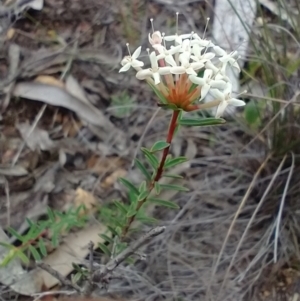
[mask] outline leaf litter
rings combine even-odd
[[[54,41],[50,36],[44,41],[31,39],[22,32],[22,26],[30,31],[32,38],[39,35],[27,19],[17,22],[14,33],[8,42],[18,45],[21,57],[17,71],[10,61],[11,73],[1,83],[1,90],[8,95],[2,107],[1,132],[5,133],[5,141],[1,145],[0,194],[0,224],[4,230],[7,225],[9,211],[11,224],[21,233],[26,230],[25,216],[37,220],[44,215],[47,206],[63,211],[76,203],[86,205],[93,215],[94,207],[121,197],[126,201],[126,195],[116,181],[117,177],[126,175],[133,180],[139,180],[140,174],[130,165],[136,154],[135,146],[152,145],[156,138],[162,136],[165,128],[165,112],[154,113],[153,100],[147,89],[134,79],[117,74],[113,67],[118,65],[121,50],[113,36],[105,34],[106,30],[101,31],[101,48],[96,37],[100,27],[108,29],[120,38],[122,45],[126,43],[119,20],[120,12],[115,6],[107,7],[103,1],[97,2],[90,0],[85,2],[86,12],[76,5],[68,7],[63,3],[50,4],[50,9],[35,15],[46,28],[51,28],[51,35],[59,37]],[[171,191],[165,192],[164,198],[181,206],[177,212],[158,209],[151,204],[148,209],[159,220],[168,226],[165,235],[150,244],[145,251],[148,255],[147,261],[140,261],[134,266],[121,266],[120,273],[124,277],[111,283],[110,290],[138,299],[159,300],[163,298],[197,300],[217,294],[224,300],[251,300],[252,295],[268,297],[273,289],[264,284],[267,277],[272,279],[283,275],[287,283],[297,278],[289,269],[278,264],[276,270],[271,261],[273,244],[272,237],[272,216],[276,215],[276,195],[272,195],[255,217],[233,262],[233,255],[264,190],[272,175],[272,168],[264,172],[259,178],[236,223],[231,232],[223,253],[219,254],[226,234],[240,203],[256,171],[263,161],[265,147],[262,140],[238,153],[249,137],[233,124],[227,124],[221,128],[206,129],[202,131],[183,130],[175,142],[173,151],[177,155],[185,155],[191,160],[177,171],[185,176],[186,184],[192,189],[189,194]],[[90,239],[99,242],[99,233],[103,230],[100,222],[63,238],[62,244],[45,258],[46,262],[62,270],[66,277],[72,270],[71,262],[82,263],[87,254],[86,245]],[[287,208],[283,217],[281,233],[282,246],[278,253],[280,259],[296,254],[297,247],[290,238],[292,229],[299,228],[297,216],[297,203],[292,201]],[[42,279],[47,288],[57,285],[57,280],[42,271],[33,268],[27,273],[29,281],[28,291],[2,280],[8,275],[0,272],[1,283],[21,294],[42,290],[40,284],[35,285],[35,278]],[[121,95],[127,88],[129,94],[138,95],[135,109],[124,117],[110,112],[111,95]],[[174,16],[164,1],[141,2],[134,8],[141,11],[146,7],[152,15],[156,15],[156,26],[165,26],[165,20]],[[78,39],[79,51],[73,55],[73,63],[64,82],[56,76],[65,70],[73,49],[72,40],[76,33],[60,21],[70,22],[79,12],[85,23],[75,19],[75,30],[85,29]],[[181,26],[193,23],[199,28],[203,27],[199,4],[188,3],[185,8],[185,14],[193,16]],[[146,37],[148,29],[137,13],[132,24],[133,28]],[[275,176],[276,185],[281,185],[288,176],[284,170]],[[32,121],[44,103],[47,107],[36,125]],[[22,143],[26,143],[15,165],[11,164]],[[9,183],[9,202],[3,183]],[[15,262],[18,271],[23,272],[22,264]],[[219,266],[214,266],[219,255],[221,259]],[[164,184],[174,184],[169,177]],[[213,266],[217,271],[211,280]],[[101,12],[102,17],[94,14],[97,10]],[[52,29],[54,20],[59,23]],[[153,120],[147,125],[153,115]],[[31,135],[26,134],[31,129]]]

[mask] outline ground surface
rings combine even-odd
[[[116,182],[117,177],[126,175],[133,179],[138,179],[138,172],[130,167],[140,145],[148,146],[165,135],[169,117],[168,113],[158,109],[154,97],[147,86],[139,82],[128,73],[119,75],[120,61],[126,51],[125,43],[129,42],[132,50],[140,45],[147,46],[147,35],[150,29],[149,18],[155,16],[155,26],[162,31],[174,29],[174,15],[177,9],[171,5],[136,0],[120,1],[60,1],[46,0],[42,12],[30,10],[21,19],[10,25],[1,49],[0,74],[3,85],[12,79],[14,84],[30,82],[38,77],[38,82],[50,83],[57,87],[71,75],[74,81],[68,82],[68,90],[78,97],[83,88],[90,102],[102,112],[94,128],[87,127],[81,119],[82,105],[70,101],[65,97],[61,104],[55,101],[55,95],[47,97],[51,91],[45,90],[39,95],[30,99],[15,97],[10,90],[3,90],[1,101],[2,110],[0,150],[1,154],[0,224],[4,230],[7,224],[23,232],[25,217],[36,219],[43,217],[47,205],[61,211],[67,210],[75,201],[91,207],[124,197],[124,191]],[[204,300],[205,296],[210,300],[282,300],[278,296],[299,298],[299,256],[298,245],[299,233],[291,233],[286,229],[298,227],[299,213],[296,203],[290,202],[286,212],[282,230],[278,264],[273,264],[273,230],[283,183],[287,179],[289,161],[278,176],[273,187],[275,191],[264,210],[259,210],[248,230],[244,232],[276,168],[266,158],[267,153],[264,142],[258,140],[248,146],[253,134],[238,123],[242,120],[236,122],[230,121],[223,127],[199,131],[183,129],[173,143],[172,152],[177,155],[186,155],[191,162],[177,171],[185,176],[185,183],[191,190],[189,194],[169,193],[164,197],[174,201],[182,207],[179,211],[153,210],[155,217],[168,226],[165,234],[159,237],[144,250],[148,258],[132,266],[124,266],[120,269],[121,279],[113,281],[109,287],[109,292],[134,300]],[[203,33],[205,25],[204,16],[211,15],[211,9],[202,2],[191,2],[183,8],[180,24],[182,31],[196,29]],[[5,301],[15,296],[4,284],[2,290]],[[30,138],[26,137],[26,132],[36,120],[35,132]],[[132,105],[126,109],[119,107],[124,99]],[[239,217],[231,229],[233,218],[240,207]],[[13,162],[15,167],[7,173],[5,168]],[[229,229],[230,234],[226,246],[222,245]],[[85,114],[93,114],[84,106]],[[107,294],[103,290],[98,294]]]

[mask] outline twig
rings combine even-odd
[[[49,265],[42,262],[38,263],[37,262],[37,266],[46,271],[51,275],[57,279],[63,284],[69,287],[71,287],[77,291],[77,292],[81,293],[82,291],[80,287],[76,284],[74,284],[57,271],[55,270],[50,266]]]
[[[148,243],[151,239],[161,234],[165,231],[166,227],[162,226],[164,227],[157,227],[151,230],[136,241],[131,245],[133,246],[128,246],[126,249],[113,259],[108,262],[104,267],[103,269],[98,269],[100,270],[95,271],[92,277],[93,282],[99,282],[103,280],[106,276],[114,270],[124,261],[130,256],[132,255],[140,248],[144,245]]]

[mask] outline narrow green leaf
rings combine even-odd
[[[118,201],[114,201],[114,205],[120,210],[120,212],[126,215],[127,213],[127,209],[125,205]]]
[[[151,181],[151,175],[143,164],[139,159],[135,159],[135,164],[146,178],[146,179],[148,182]]]
[[[181,108],[179,108],[174,104],[170,103],[166,104],[162,103],[159,103],[158,106],[165,110],[171,110],[176,111],[180,109]]]
[[[139,191],[138,190],[131,182],[124,178],[120,177],[119,180],[125,187],[129,189],[129,191],[133,192],[135,195],[139,195]]]
[[[30,252],[31,252],[32,255],[35,261],[40,261],[41,259],[41,257],[39,253],[36,249],[36,248],[31,245],[28,246]]]
[[[8,227],[7,230],[11,235],[15,237],[22,242],[24,242],[24,237],[21,235],[15,230],[11,227]]]
[[[99,247],[103,252],[105,254],[109,256],[111,256],[111,252],[108,247],[104,244],[103,243],[99,243]]]
[[[153,153],[164,149],[170,146],[170,143],[168,143],[164,141],[157,141],[157,143],[156,141],[152,147],[151,146],[150,152]]]
[[[157,89],[156,88],[154,85],[150,84],[149,84],[152,89],[155,93],[156,95],[160,100],[163,104],[167,104],[168,102],[168,101],[161,92]]]
[[[178,191],[182,191],[186,192],[190,190],[189,189],[182,186],[177,185],[165,184],[160,184],[161,189],[173,190]]]
[[[76,284],[82,277],[82,273],[79,272],[74,275],[73,274],[71,279],[73,284]]]
[[[117,231],[112,227],[111,226],[107,226],[107,227],[112,234],[116,236],[118,236],[119,235]]]
[[[176,204],[170,201],[163,200],[161,199],[153,198],[149,198],[148,201],[152,203],[154,203],[158,205],[174,209],[179,209],[180,207]]]
[[[47,250],[44,242],[42,238],[40,238],[38,243],[41,254],[45,257],[47,256]]]
[[[209,126],[223,124],[226,122],[224,119],[220,118],[205,118],[201,119],[197,118],[182,118],[184,119],[178,120],[178,123],[183,126]]]
[[[136,215],[137,211],[134,209],[129,209],[129,210],[126,216],[128,217],[128,218],[133,216]]]
[[[154,187],[156,195],[159,195],[161,191],[161,185],[157,182],[155,182],[154,185]]]
[[[142,183],[140,185],[139,189],[139,193],[143,193],[143,192],[147,191],[147,186],[146,181],[142,181]]]
[[[8,243],[2,242],[0,240],[0,246],[2,246],[9,249],[13,249],[16,247]]]
[[[164,168],[169,168],[174,167],[178,165],[188,161],[189,160],[185,157],[181,156],[182,157],[179,157],[172,159],[167,160],[167,161],[164,166]]]
[[[114,243],[114,240],[112,238],[105,234],[100,234],[99,236],[105,240],[106,241],[110,243]]]
[[[50,207],[47,207],[47,212],[48,216],[51,221],[51,222],[55,222],[55,217],[54,213]]]
[[[27,265],[27,263],[28,265],[30,261],[29,258],[24,254],[26,253],[24,253],[20,250],[16,252],[16,256],[21,259],[22,262]]]
[[[159,163],[159,162],[156,156],[149,151],[149,150],[145,148],[141,148],[141,150],[144,154],[150,165],[155,169],[158,167]]]
[[[145,216],[137,216],[136,219],[137,220],[144,223],[154,224],[158,222],[158,220],[154,218]]]
[[[170,174],[163,174],[164,177],[172,178],[177,179],[183,179],[184,177],[180,175]]]
[[[53,247],[56,248],[57,248],[59,243],[58,242],[58,234],[54,232],[51,240],[52,242]]]
[[[148,191],[145,191],[141,193],[138,197],[138,201],[142,201],[148,197],[149,193]]]

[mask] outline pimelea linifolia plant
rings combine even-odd
[[[173,36],[154,30],[153,19],[151,19],[152,31],[148,38],[151,48],[146,49],[151,66],[146,67],[144,62],[139,59],[143,47],[138,47],[132,54],[127,43],[129,55],[125,56],[121,62],[122,67],[118,72],[127,72],[133,69],[136,73],[136,78],[147,82],[158,98],[158,106],[173,112],[169,125],[167,136],[165,140],[155,142],[151,149],[141,148],[151,171],[140,160],[136,160],[136,165],[146,178],[139,187],[125,179],[119,179],[129,190],[131,196],[129,205],[117,205],[123,213],[123,218],[119,219],[117,231],[122,240],[127,234],[134,220],[139,217],[140,210],[145,202],[153,202],[163,206],[176,208],[176,204],[159,198],[160,192],[164,189],[172,189],[180,191],[187,191],[183,186],[159,184],[160,179],[166,176],[176,177],[176,175],[167,175],[168,169],[186,161],[185,157],[172,158],[169,153],[172,140],[179,126],[209,126],[222,124],[226,121],[220,118],[223,114],[228,105],[239,106],[244,106],[245,102],[232,96],[232,84],[227,74],[229,68],[235,68],[240,71],[237,61],[238,57],[237,50],[229,53],[209,40],[202,38],[196,33],[178,34],[178,12],[176,22],[176,32]],[[186,118],[185,112],[189,112],[209,109],[217,107],[215,118]],[[209,94],[213,97],[213,101],[203,102]],[[152,197],[154,189],[156,197]]]

